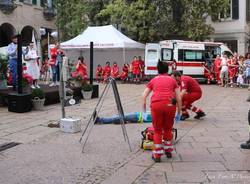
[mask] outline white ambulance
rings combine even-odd
[[[147,43],[145,50],[145,75],[147,76],[158,75],[157,68],[156,68],[158,60],[168,62],[170,67],[169,68],[169,73],[171,73],[173,69],[175,69],[183,72],[184,75],[188,75],[193,77],[199,80],[205,80],[204,71],[204,65],[206,62],[211,64],[213,62],[217,55],[223,56],[221,55],[225,52],[229,57],[232,56],[232,53],[228,47],[222,43],[218,42],[197,42],[193,41],[173,40],[165,40],[158,43]]]

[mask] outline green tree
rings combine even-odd
[[[77,35],[83,31],[84,31],[87,26],[94,25],[103,25],[108,18],[102,17],[97,17],[96,15],[102,10],[104,6],[109,1],[97,0],[94,1],[90,0],[55,0],[54,4],[57,10],[57,24],[60,30],[60,39],[63,41],[71,38]]]
[[[206,23],[208,16],[214,17],[218,17],[218,14],[223,11],[228,7],[229,0],[182,0],[181,3],[182,9],[183,11],[181,24],[179,24],[179,31],[181,35],[190,39],[195,40],[203,40],[207,38],[214,30],[211,26]]]
[[[228,6],[229,0],[94,0],[55,0],[58,14],[57,20],[61,33],[62,40],[66,40],[75,36],[82,32],[87,26],[94,26],[110,24],[114,25],[127,35],[136,40],[143,42],[149,42],[175,38],[185,38],[195,40],[204,40],[213,32],[213,28],[205,22],[210,15],[215,21],[219,13],[225,11]]]

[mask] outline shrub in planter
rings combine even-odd
[[[87,83],[88,82],[84,82],[82,86],[82,90],[81,91],[84,99],[91,99],[93,90],[93,86],[92,85]]]
[[[8,62],[8,58],[7,56],[0,53],[0,89],[6,89],[7,87],[7,74],[8,66],[7,68]]]
[[[85,83],[82,85],[82,90],[87,91],[93,91],[93,86],[91,84]]]
[[[42,110],[44,106],[45,99],[45,95],[44,91],[40,88],[35,88],[37,89],[32,89],[31,95],[32,99],[33,106],[35,110]]]

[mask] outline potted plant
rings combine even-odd
[[[82,86],[81,92],[84,99],[88,100],[91,99],[93,90],[93,86],[90,84],[86,82],[84,82]]]
[[[32,89],[31,95],[32,99],[33,106],[35,110],[43,110],[45,99],[45,95],[44,91],[40,88],[35,88],[37,89]]]
[[[74,87],[81,87],[83,82],[83,79],[81,75],[76,75],[78,76],[73,77],[71,81],[72,81]]]
[[[23,94],[24,93],[30,93],[31,88],[30,87],[33,81],[33,79],[30,75],[26,74],[23,74],[22,81]]]
[[[8,66],[7,68],[8,62],[8,58],[7,56],[0,53],[0,89],[7,89],[7,74]]]

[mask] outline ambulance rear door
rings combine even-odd
[[[169,69],[168,73],[171,74],[173,71],[174,65],[177,63],[173,63],[173,42],[166,40],[167,41],[162,41],[160,42],[161,54],[161,61],[167,62],[169,67]]]
[[[160,50],[160,45],[155,43],[147,43],[145,49],[145,75],[157,75],[158,73],[157,69],[157,65],[158,59],[159,61],[161,57]]]

